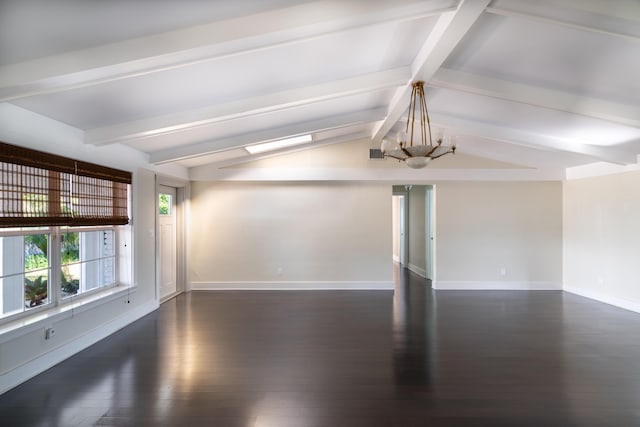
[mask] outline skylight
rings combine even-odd
[[[250,154],[254,154],[261,153],[278,149],[310,142],[312,141],[312,134],[306,134],[290,138],[272,141],[264,143],[247,146],[245,148]]]

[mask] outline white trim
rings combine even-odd
[[[570,293],[594,300],[603,303],[615,306],[624,309],[639,313],[640,313],[640,302],[605,294],[598,292],[565,285],[563,288],[564,291]]]
[[[159,303],[161,304],[176,297],[184,292],[183,290],[178,290],[176,291],[160,298]]]
[[[408,263],[407,268],[414,273],[424,278],[426,278],[426,270],[415,265],[410,263]]]
[[[0,395],[44,371],[94,344],[157,309],[159,304],[155,301],[150,301],[118,317],[107,323],[101,325],[69,342],[27,362],[7,372],[0,375]]]
[[[294,282],[272,281],[262,281],[258,282],[242,281],[225,282],[221,281],[211,281],[207,282],[201,281],[192,281],[189,288],[194,291],[203,290],[394,290],[394,285],[393,281],[301,281]]]
[[[579,179],[604,176],[636,171],[640,170],[640,156],[639,154],[637,164],[621,165],[604,162],[597,162],[584,165],[567,168],[565,174],[566,180],[575,180]]]
[[[392,257],[394,263],[400,263],[400,259],[399,256],[394,254]]]
[[[431,169],[391,168],[372,168],[368,169],[348,168],[226,168],[220,169],[206,165],[192,167],[189,172],[192,181],[249,181],[253,182],[294,181],[314,181],[318,182],[335,181],[348,181],[386,183],[393,185],[399,182],[410,182],[415,185],[435,183],[445,181],[560,181],[565,178],[565,169],[458,169],[436,168]]]
[[[562,290],[562,284],[555,282],[529,281],[435,281],[431,284],[433,289],[442,290]]]

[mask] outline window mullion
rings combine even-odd
[[[50,237],[51,241],[50,260],[50,290],[52,298],[52,301],[55,306],[59,306],[61,301],[61,272],[61,247],[60,243],[61,239],[61,234],[60,227],[52,227]]]

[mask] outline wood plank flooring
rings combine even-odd
[[[168,301],[152,314],[0,397],[0,425],[5,426],[252,426],[256,427],[497,426],[640,426],[640,315],[559,291],[432,291],[425,280],[405,271],[397,271],[397,291],[194,292]]]

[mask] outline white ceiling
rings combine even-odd
[[[86,144],[103,145],[122,143],[149,154],[151,163],[175,163],[189,168],[227,166],[260,158],[238,148],[264,141],[312,132],[315,140],[305,149],[367,137],[375,148],[386,134],[395,132],[405,113],[412,80],[427,81],[427,99],[434,124],[458,135],[460,153],[537,168],[550,164],[563,168],[600,161],[635,165],[640,149],[640,3],[636,0],[346,0],[302,1],[298,0],[170,1],[119,0],[106,2],[71,0],[0,0],[0,102],[7,102],[84,130]]]

